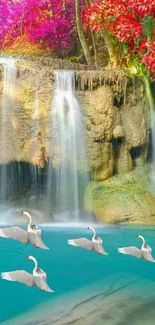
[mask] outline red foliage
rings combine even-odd
[[[142,57],[141,62],[141,63],[146,64],[146,65],[152,76],[155,76],[155,41],[154,41],[150,44],[150,48],[149,52],[148,52]]]
[[[155,17],[155,0],[128,0],[128,8],[132,10],[133,14],[140,18],[143,18],[149,15],[153,17]]]
[[[147,51],[148,47],[148,41],[149,40],[145,39],[141,41],[139,47],[139,49],[141,53],[145,53]]]
[[[136,38],[141,36],[142,34],[142,24],[139,22],[135,21],[135,20],[132,14],[128,14],[130,15],[120,16],[115,20],[115,24],[113,24],[113,28],[110,30],[112,31],[114,36],[121,42],[127,42],[131,41]]]
[[[83,13],[83,19],[85,24],[91,29],[95,31],[99,31],[103,28],[112,29],[113,26],[115,22],[115,19],[120,16],[120,14],[122,11],[122,9],[125,13],[127,9],[126,2],[122,0],[111,0],[107,1],[97,0],[92,4],[88,5],[84,12]]]
[[[99,31],[105,29],[109,31],[120,43],[125,43],[128,47],[128,56],[133,59],[135,58],[139,60],[139,64],[141,63],[146,65],[151,74],[155,74],[155,34],[151,26],[155,17],[155,0],[97,0],[92,4],[87,6],[83,15],[84,22],[87,27],[95,31]],[[149,44],[150,39],[152,39],[151,43]]]

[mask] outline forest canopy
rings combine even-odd
[[[86,63],[97,66],[104,66],[108,64],[114,68],[119,66],[125,68],[134,67],[140,73],[149,75],[153,80],[155,75],[155,0],[139,0],[135,1],[131,0],[41,0],[1,0],[0,5],[0,21],[1,25],[0,34],[0,45],[1,53],[7,53],[31,55],[49,55],[63,58],[68,57],[79,62]]]

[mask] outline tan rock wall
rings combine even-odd
[[[130,153],[131,148],[141,147],[143,158],[146,162],[149,139],[150,119],[149,107],[145,92],[144,86],[139,79],[135,80],[131,79],[124,94],[124,103],[119,107],[114,106],[114,99],[115,93],[110,85],[101,86],[97,89],[92,91],[86,91],[78,94],[85,119],[85,122],[87,130],[87,142],[88,158],[91,168],[94,172],[94,180],[101,181],[106,179],[113,175],[113,173],[124,173],[129,172],[132,170],[137,157],[133,160]]]
[[[85,193],[84,203],[87,210],[93,210],[94,213],[97,219],[100,223],[125,223],[147,225],[155,224],[155,196],[151,193],[150,189],[150,185],[144,175],[139,175],[134,171],[121,175],[116,175],[107,180],[103,182],[90,182]]]
[[[141,81],[130,78],[122,79],[120,83],[115,81],[117,74],[115,70],[115,74],[110,73],[108,78],[107,73],[102,76],[101,85],[96,86],[95,72],[92,72],[92,76],[90,82],[85,83],[95,89],[91,91],[86,87],[85,91],[77,90],[77,96],[80,103],[86,129],[88,169],[92,171],[93,178],[98,181],[107,179],[116,172],[120,173],[132,171],[133,166],[133,162],[129,152],[132,147],[143,147],[145,152],[144,161],[146,158],[146,154],[149,138],[150,119],[148,105],[145,94],[144,87]],[[0,164],[12,161],[26,161],[43,167],[48,158],[52,153],[51,136],[52,130],[51,105],[55,87],[52,67],[48,66],[31,64],[23,62],[17,63],[17,77],[15,91],[11,99],[12,107],[8,114],[5,124],[5,137],[0,136],[0,148],[3,149],[3,155],[0,155]],[[3,69],[0,65],[0,132],[2,135],[2,109],[3,87]],[[124,100],[120,107],[114,106],[115,102],[115,98],[121,96]],[[38,94],[38,116],[35,116],[36,100],[36,94]],[[78,76],[77,80],[83,80],[83,72],[78,72]],[[118,146],[116,146],[115,139],[120,141]],[[102,81],[105,77],[106,74],[106,81],[104,85]],[[96,71],[98,78],[100,78],[99,72]],[[89,71],[87,78],[91,75]],[[3,120],[3,130],[4,128],[4,118]]]
[[[0,147],[5,149],[5,155],[0,156],[0,163],[5,163],[16,160],[19,161],[25,161],[39,164],[39,158],[44,150],[45,154],[45,157],[49,156],[49,141],[51,130],[51,125],[50,116],[52,96],[52,90],[54,86],[50,81],[43,71],[36,71],[35,69],[31,71],[21,71],[16,80],[15,91],[11,99],[11,107],[9,100],[8,107],[6,107],[7,115],[5,126],[5,135],[0,137]],[[1,116],[0,114],[1,136],[2,134],[2,121],[4,129],[4,122],[2,110],[3,87],[0,96],[1,97],[0,108]],[[35,117],[36,99],[36,94],[38,94],[38,115]]]

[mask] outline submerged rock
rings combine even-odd
[[[69,324],[76,325],[119,325],[147,325],[145,324],[154,325],[155,310],[154,307],[155,300],[154,285],[153,281],[146,279],[141,279],[135,276],[122,273],[122,274],[106,278],[106,281],[100,281],[65,295],[57,299],[56,303],[52,300],[46,304],[42,305],[26,317],[26,314],[17,317],[6,323],[9,325],[34,325],[65,325]]]
[[[137,174],[135,171],[129,173],[120,175],[116,175],[105,181],[99,182],[90,182],[87,189],[85,193],[85,208],[89,210],[92,209],[98,221],[102,223],[122,223],[139,224],[143,224],[148,225],[155,224],[155,196],[151,192],[147,180],[142,176]]]

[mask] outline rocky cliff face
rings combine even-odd
[[[131,172],[135,167],[143,164],[147,160],[149,142],[150,126],[150,120],[149,107],[145,92],[144,84],[139,78],[122,71],[111,71],[107,70],[85,71],[75,71],[76,81],[76,92],[80,103],[86,130],[88,171],[91,171],[92,179],[95,183],[95,189],[100,182],[103,182],[112,176]],[[15,90],[11,99],[13,109],[7,109],[7,116],[4,122],[2,111],[4,78],[3,65],[0,65],[0,130],[5,126],[5,137],[0,136],[0,147],[5,149],[5,153],[0,156],[0,164],[5,164],[12,161],[25,161],[37,165],[41,168],[45,166],[48,159],[52,154],[51,136],[52,132],[52,112],[51,105],[55,88],[54,73],[51,62],[43,62],[38,59],[35,61],[18,61]],[[93,209],[98,219],[104,221],[103,212],[99,214],[100,205],[94,193],[90,200],[94,198]],[[93,204],[87,199],[87,207]],[[53,156],[53,167],[55,167],[56,161]],[[37,115],[35,110],[36,106],[36,100],[38,107]],[[116,219],[109,217],[112,220]]]
[[[89,184],[85,194],[85,208],[94,212],[96,217],[99,222],[108,223],[155,224],[155,197],[151,192],[150,186],[144,172],[141,176],[133,169],[143,167],[147,159],[149,142],[150,122],[149,106],[147,100],[144,87],[141,81],[137,79],[128,79],[125,91],[119,94],[118,98],[116,98],[115,90],[109,85],[104,85],[91,92],[87,91],[80,96],[81,104],[83,103],[88,138],[88,157],[93,176],[93,181]]]
[[[83,113],[87,139],[88,159],[90,168],[93,172],[93,176],[95,180],[103,180],[108,178],[115,173],[127,172],[132,170],[137,157],[142,156],[146,161],[149,139],[149,134],[150,124],[148,104],[146,97],[143,83],[137,78],[131,77],[119,72],[105,71],[87,72],[79,71],[76,73],[77,85],[77,96],[80,102]],[[0,136],[0,141],[6,141],[5,146],[6,150],[5,157],[2,161],[0,156],[0,163],[6,163],[12,161],[25,161],[37,164],[42,167],[50,155],[51,129],[52,125],[51,120],[51,106],[55,84],[53,69],[48,65],[24,61],[19,61],[17,64],[17,75],[15,89],[11,99],[13,109],[7,111],[5,139]],[[2,113],[3,83],[3,68],[1,64],[0,69],[0,80],[1,84],[0,99],[0,110]],[[0,120],[1,127],[4,122],[1,113]],[[35,110],[37,100],[38,102],[38,109],[37,116]]]
[[[148,225],[155,224],[155,196],[151,192],[150,185],[147,180],[147,178],[142,175],[137,174],[136,171],[131,171],[133,172],[113,176],[107,180],[100,182],[91,181],[85,193],[85,207],[89,210],[93,210],[97,219],[99,222],[121,224],[141,224]]]
[[[150,124],[149,106],[145,94],[144,86],[140,80],[128,79],[127,82],[126,89],[121,92],[117,98],[116,92],[111,85],[104,85],[93,91],[86,91],[79,94],[79,99],[83,108],[84,112],[88,143],[88,155],[89,163],[93,172],[94,180],[100,181],[107,179],[115,173],[123,173],[130,172],[136,164],[137,158],[141,156],[145,162],[146,161],[148,149]]]
[[[37,164],[41,167],[43,167],[48,156],[50,155],[49,150],[49,137],[51,125],[50,121],[51,113],[50,115],[51,108],[52,92],[54,85],[51,81],[51,73],[47,73],[47,70],[33,64],[29,65],[20,62],[20,65],[17,64],[17,77],[15,83],[15,88],[11,98],[7,101],[8,107],[6,107],[7,115],[4,122],[2,113],[0,117],[1,131],[2,129],[2,123],[5,123],[5,137],[0,136],[0,146],[4,148],[5,146],[5,155],[1,156],[0,163],[7,163],[13,161],[25,161],[33,164]],[[2,79],[1,82],[1,92],[0,111],[2,112],[3,98],[3,72],[1,72]],[[35,110],[38,103],[38,110],[37,115]],[[10,109],[10,102],[12,103]]]

